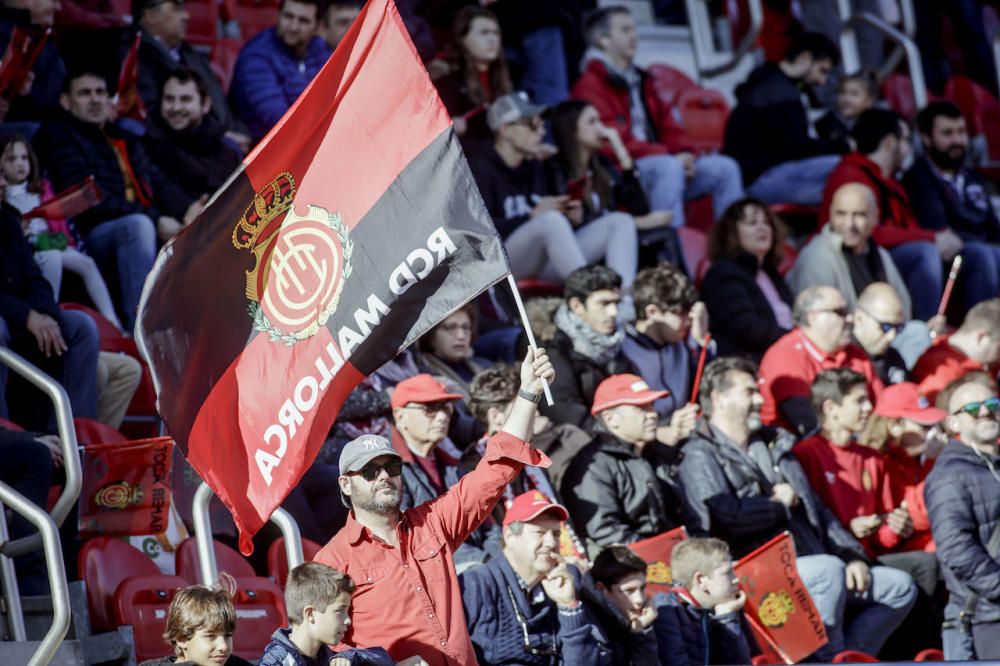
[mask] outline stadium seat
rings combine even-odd
[[[853,650],[846,650],[839,653],[833,658],[832,663],[879,663],[878,659],[864,652]]]
[[[686,74],[677,68],[660,63],[648,66],[647,71],[652,81],[653,87],[659,97],[664,103],[672,106],[681,92],[690,89],[699,89],[698,84]]]
[[[189,15],[186,37],[186,41],[193,45],[211,48],[215,43],[218,37],[219,3],[215,0],[188,0],[185,4],[185,8]]]
[[[217,541],[213,541],[218,571],[227,573],[235,578],[252,578],[256,576],[252,566],[239,552],[228,546]],[[181,543],[176,552],[176,574],[193,584],[202,584],[201,571],[197,553],[197,545],[195,537],[190,537]]]
[[[770,211],[781,219],[790,232],[796,236],[811,236],[819,230],[819,206],[810,206],[788,203],[769,204]]]
[[[268,574],[283,591],[289,571],[284,537],[281,537],[272,542],[268,550],[267,559]],[[310,539],[301,538],[304,561],[308,562],[313,560],[315,556],[323,547]]]
[[[82,417],[74,417],[74,424],[78,444],[85,445],[90,445],[120,443],[129,439],[117,430],[107,425],[96,420]]]
[[[4,428],[8,430],[17,431],[24,431],[24,428],[17,424],[4,418],[0,418],[0,428]]]
[[[923,650],[916,655],[914,659],[915,662],[943,662],[946,660],[943,651],[939,649],[934,649],[932,648]]]
[[[914,99],[912,86],[909,76],[901,73],[892,73],[884,80],[881,87],[882,96],[891,109],[903,116],[907,121],[912,121],[918,110]]]
[[[724,132],[730,109],[723,95],[716,91],[698,87],[681,90],[677,95],[674,107],[679,113],[681,121],[687,132],[687,137],[698,152],[712,152],[720,150],[723,144]]]
[[[278,4],[277,0],[238,0],[235,8],[236,14],[235,18],[240,28],[240,33],[244,41],[249,39],[266,29],[275,25],[277,17],[277,10]]]
[[[163,637],[170,603],[178,590],[188,586],[188,582],[179,577],[158,574],[145,576],[128,577],[119,584],[114,595],[114,610],[115,620],[118,625],[131,625],[133,633],[136,661],[140,663],[146,660],[161,657],[171,650]]]
[[[967,77],[955,75],[946,83],[945,97],[953,101],[961,110],[966,120],[970,135],[983,134],[986,140],[988,156],[991,162],[1000,161],[1000,101],[985,88]]]
[[[695,229],[686,226],[678,229],[678,235],[686,264],[690,270],[697,274],[698,267],[701,265],[707,254],[707,239],[704,233]]]
[[[128,577],[159,576],[160,572],[155,563],[147,556],[124,541],[110,537],[97,537],[84,542],[78,557],[78,574],[85,582],[92,628],[96,632],[113,630],[117,624],[114,613],[114,599],[117,588]]]
[[[563,285],[544,281],[532,278],[517,280],[518,289],[522,296],[525,300],[538,297],[551,297],[549,296],[561,297],[563,292]]]
[[[237,39],[229,38],[220,38],[214,45],[212,49],[211,62],[212,69],[221,82],[223,90],[228,92],[232,77],[235,64],[242,46],[242,41]]]

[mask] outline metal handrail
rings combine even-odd
[[[53,612],[52,625],[46,633],[27,666],[43,666],[48,664],[52,659],[69,629],[70,619],[69,593],[58,530],[52,516],[6,484],[0,481],[0,501],[17,513],[23,516],[39,529],[48,574]]]
[[[738,67],[743,58],[754,46],[763,26],[763,10],[761,0],[748,0],[747,5],[750,17],[750,27],[728,58],[719,64],[712,65],[708,62],[722,54],[715,50],[712,35],[711,19],[706,0],[685,0],[686,9],[692,42],[694,59],[699,78],[712,78],[726,73]]]
[[[854,35],[854,26],[859,23],[865,23],[875,28],[884,35],[895,41],[903,48],[908,65],[910,80],[917,108],[923,108],[928,102],[927,92],[920,53],[914,41],[902,32],[875,15],[867,12],[861,12],[851,16],[842,26],[842,43],[845,36],[850,36],[849,41],[854,44],[855,49],[851,54],[856,69],[858,65],[856,42]],[[845,49],[844,66],[848,70],[849,63]]]
[[[202,583],[207,586],[213,586],[218,578],[218,567],[213,545],[209,504],[214,493],[207,483],[202,482],[194,496],[192,510],[198,558]],[[294,518],[286,511],[278,506],[269,519],[278,526],[284,538],[289,571],[304,561],[300,530]]]
[[[58,430],[63,454],[65,478],[65,486],[51,512],[52,519],[56,526],[61,526],[80,495],[82,484],[82,474],[72,413],[68,397],[63,387],[54,379],[16,353],[5,347],[0,347],[0,362],[8,367],[45,393],[54,405]],[[0,544],[0,554],[15,557],[37,549],[41,538],[37,534]]]

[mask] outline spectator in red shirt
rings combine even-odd
[[[340,456],[339,490],[352,505],[347,524],[314,558],[351,576],[358,583],[353,602],[353,622],[344,644],[357,647],[384,646],[396,661],[418,653],[430,666],[458,666],[476,662],[452,557],[464,539],[484,521],[506,487],[527,464],[548,467],[549,459],[526,443],[542,392],[542,381],[551,382],[555,375],[545,351],[529,352],[521,367],[521,387],[501,432],[491,438],[481,464],[438,499],[402,512],[402,459],[383,437],[366,435],[346,445]]]
[[[895,507],[882,458],[876,452],[857,443],[855,438],[864,428],[872,409],[865,378],[852,370],[842,368],[820,372],[812,386],[812,402],[820,422],[820,432],[796,444],[793,450],[814,489],[822,500],[865,547],[870,556],[883,549],[893,548],[912,533],[912,521],[905,507]]]
[[[970,372],[985,371],[995,378],[1000,367],[1000,297],[978,303],[969,311],[960,328],[952,334],[937,337],[931,347],[925,351],[912,369],[912,380],[920,385],[920,390],[929,400],[934,401],[942,390],[957,379]]]
[[[868,382],[869,397],[874,398],[881,392],[883,385],[865,351],[850,342],[850,326],[852,318],[842,294],[832,287],[819,286],[805,289],[795,301],[793,312],[796,328],[783,336],[764,354],[760,367],[759,380],[764,401],[760,416],[766,425],[777,425],[804,434],[816,428],[816,416],[810,400],[812,382],[822,370],[837,368],[849,368],[862,374]]]
[[[936,232],[921,227],[915,218],[908,195],[896,177],[899,172],[907,167],[911,157],[911,133],[909,127],[899,115],[890,110],[875,108],[862,112],[851,132],[858,149],[844,156],[827,181],[820,211],[822,223],[827,221],[834,193],[846,183],[862,183],[873,192],[879,213],[879,222],[872,231],[872,238],[880,246],[887,249],[903,277],[914,300],[913,308],[916,319],[926,320],[934,316],[943,284],[942,261],[950,261],[962,248],[962,240],[948,227]]]

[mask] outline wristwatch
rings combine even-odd
[[[518,394],[520,397],[533,403],[537,404],[540,402],[542,395],[541,393],[534,393],[527,391],[523,389],[519,389]]]

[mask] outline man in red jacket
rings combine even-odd
[[[887,249],[903,277],[913,301],[914,318],[925,321],[934,316],[943,287],[942,260],[949,261],[962,249],[962,240],[948,228],[937,232],[922,228],[917,222],[907,194],[895,176],[907,166],[911,156],[910,131],[904,120],[892,110],[874,108],[861,113],[851,132],[858,149],[844,156],[831,174],[826,184],[821,212],[824,216],[828,213],[833,195],[842,185],[857,182],[864,184],[874,193],[880,214],[880,222],[871,235],[878,245]]]
[[[695,155],[684,128],[675,120],[672,109],[659,98],[647,73],[633,64],[637,42],[635,23],[628,9],[620,6],[599,9],[588,18],[585,27],[588,49],[584,57],[581,76],[573,87],[572,96],[590,103],[599,111],[602,123],[617,130],[638,167],[641,181],[649,196],[652,210],[672,210],[674,227],[684,225],[684,201],[708,195],[712,196],[715,220],[732,203],[743,196],[742,178],[738,164],[730,157],[715,154]]]

